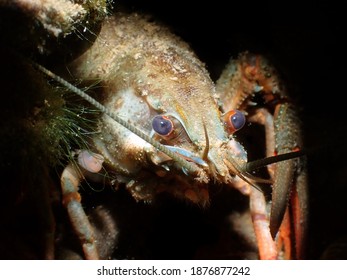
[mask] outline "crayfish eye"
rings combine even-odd
[[[241,129],[244,125],[246,121],[245,117],[243,113],[237,110],[231,110],[224,115],[224,123],[227,128],[229,132],[229,133],[233,133]]]
[[[157,116],[155,116],[152,121],[152,127],[154,131],[158,134],[162,136],[168,136],[173,132],[174,128],[174,126],[172,122],[168,117],[159,115]]]

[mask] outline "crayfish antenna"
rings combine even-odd
[[[262,191],[260,187],[254,183],[260,183],[271,184],[274,182],[270,179],[265,179],[257,177],[249,173],[262,167],[275,163],[303,156],[305,153],[301,150],[298,151],[296,151],[278,155],[269,157],[245,163],[242,165],[240,165],[231,157],[228,158],[227,163],[232,171],[238,176],[255,188],[260,191]]]
[[[251,172],[262,167],[264,167],[270,164],[271,164],[287,160],[296,158],[305,155],[305,153],[301,150],[297,151],[295,151],[282,154],[264,158],[250,162],[245,163],[245,166],[241,168],[246,172]]]

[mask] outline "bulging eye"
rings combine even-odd
[[[163,136],[167,137],[168,136],[173,132],[174,128],[173,122],[167,117],[165,116],[157,115],[159,116],[155,116],[152,121],[152,127],[155,132],[160,135]]]
[[[237,110],[231,110],[224,115],[224,121],[225,125],[230,133],[233,133],[241,129],[244,125],[246,121],[245,117],[243,113]]]

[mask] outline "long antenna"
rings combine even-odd
[[[270,164],[282,161],[296,158],[305,155],[305,152],[301,150],[298,151],[290,152],[273,156],[272,156],[246,163],[244,167],[245,172],[250,172]]]
[[[78,95],[105,114],[121,125],[147,142],[160,151],[164,153],[174,160],[183,168],[191,174],[196,174],[202,171],[195,165],[190,163],[170,150],[168,148],[151,138],[143,132],[134,126],[130,124],[111,111],[103,105],[80,89],[65,80],[59,76],[55,74],[41,65],[33,62],[34,67],[35,67],[46,75],[53,79],[73,92]]]

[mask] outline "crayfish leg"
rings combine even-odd
[[[262,56],[246,52],[231,60],[216,84],[220,99],[221,106],[224,112],[234,109],[243,110],[248,113],[248,120],[264,125],[266,137],[266,155],[281,154],[302,149],[303,145],[300,121],[295,105],[291,101],[286,89],[275,68]],[[273,186],[270,219],[270,231],[272,238],[277,240],[278,244],[284,242],[284,256],[291,256],[299,259],[304,257],[308,215],[308,194],[304,159],[300,158],[276,163],[268,166],[269,174],[274,181]],[[295,236],[281,240],[280,233],[288,232],[286,228],[291,228]],[[257,94],[262,96],[263,104],[259,103],[263,108],[256,108],[253,101]],[[287,210],[290,222],[283,222]]]
[[[308,198],[307,187],[307,181],[306,174],[307,173],[303,172],[297,176],[295,186],[292,191],[289,205],[286,208],[282,223],[281,224],[278,235],[276,240],[277,242],[278,252],[283,251],[283,259],[304,259],[306,251],[306,240],[308,219],[307,210],[308,206],[307,204]]]
[[[279,248],[283,246],[283,258],[291,258],[300,259],[304,258],[308,215],[308,198],[306,172],[304,159],[300,158],[283,161],[269,165],[268,170],[269,174],[274,181],[273,185],[271,211],[270,218],[270,231],[273,237],[276,238]],[[302,147],[300,123],[293,105],[287,102],[283,102],[276,105],[274,116],[264,109],[257,109],[253,115],[249,119],[254,122],[264,125],[266,137],[266,156],[272,156],[275,150],[275,154],[281,154],[294,151]],[[290,234],[294,235],[292,238]]]
[[[288,259],[292,259],[292,253],[291,224],[290,220],[292,216],[290,215],[288,205],[288,195],[292,184],[291,181],[294,176],[294,166],[293,162],[287,161],[269,165],[267,167],[270,176],[274,181],[274,185],[272,199],[272,209],[270,221],[270,228],[273,238],[276,238],[278,252],[284,252],[280,258]],[[274,117],[269,111],[263,108],[259,108],[250,116],[249,120],[264,126],[266,139],[266,157],[272,156],[276,146],[275,143],[275,134]],[[294,238],[300,238],[298,235]],[[276,237],[277,232],[278,232],[278,236]]]
[[[294,235],[295,252],[294,257],[300,259],[304,257],[304,247],[306,240],[308,216],[308,194],[306,173],[305,158],[298,158],[277,163],[273,186],[270,228],[272,235],[275,236],[281,224],[285,212],[288,205],[290,210],[292,227]],[[284,102],[277,105],[274,114],[274,123],[275,131],[274,135],[276,144],[275,153],[280,154],[301,149],[303,145],[301,137],[300,121],[298,118],[297,113],[294,107],[291,103]]]
[[[243,194],[249,196],[250,211],[253,227],[259,254],[259,258],[262,260],[268,260],[277,259],[278,255],[277,245],[272,236],[270,232],[270,226],[269,214],[267,208],[267,203],[264,194],[260,191],[241,179],[236,177],[233,183],[233,187],[239,190]]]
[[[278,255],[277,251],[276,244],[271,235],[269,229],[269,219],[266,207],[266,201],[263,193],[258,190],[254,188],[250,188],[250,208],[254,230],[255,231],[256,239],[258,244],[259,256],[261,260],[266,260],[277,259],[277,255]]]
[[[306,255],[306,243],[308,228],[307,230],[308,220],[308,198],[307,177],[306,170],[304,169],[297,175],[295,188],[293,191],[291,199],[291,204],[293,219],[293,224],[295,239],[295,253],[297,259],[305,259]]]
[[[90,223],[86,214],[83,209],[81,202],[81,197],[78,191],[78,187],[83,176],[80,172],[76,167],[76,166],[70,163],[65,168],[61,176],[61,184],[63,200],[63,204],[67,210],[72,226],[80,241],[82,245],[83,251],[86,259],[99,259],[98,249],[97,251],[95,236],[94,231]]]
[[[281,255],[280,258],[283,259],[288,260],[292,259],[292,243],[291,236],[292,232],[291,228],[291,224],[290,219],[291,221],[289,207],[287,207],[284,215],[282,223],[279,229],[278,235],[276,239],[276,242],[279,254]]]

